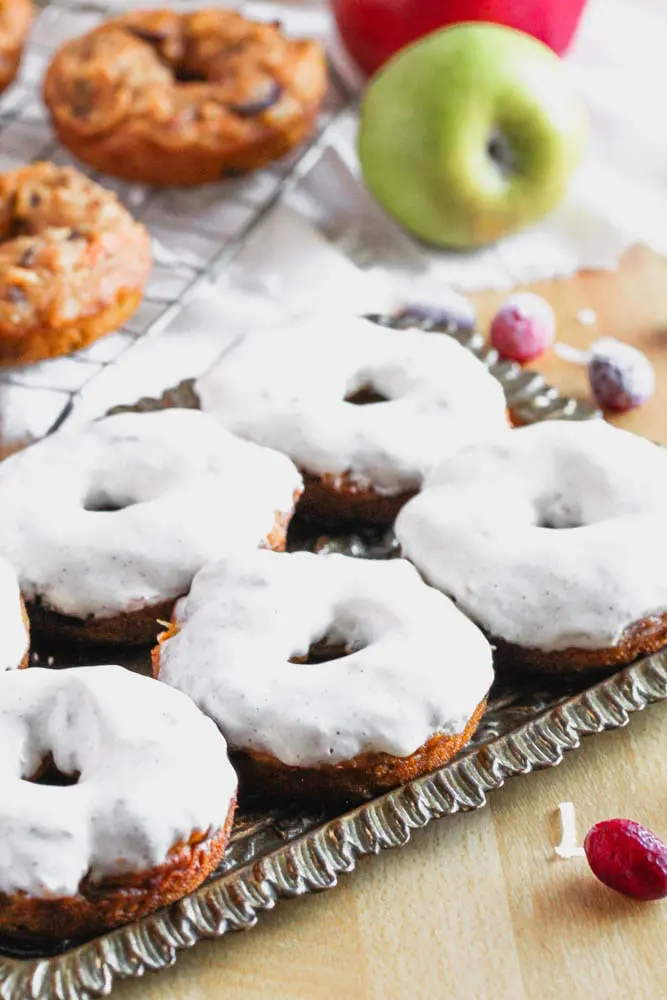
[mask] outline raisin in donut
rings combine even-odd
[[[475,445],[442,464],[420,495],[403,508],[395,526],[404,553],[432,584],[448,595],[489,635],[502,660],[537,670],[563,672],[620,666],[667,644],[667,531],[664,513],[667,490],[667,451],[651,442],[598,420],[586,422],[551,421],[507,432],[494,442]]]
[[[19,939],[57,940],[88,937],[143,916],[192,892],[221,862],[234,816],[237,783],[222,735],[183,694],[115,665],[51,670],[37,668],[0,674],[0,934]]]
[[[10,564],[0,557],[0,619],[2,626],[0,633],[0,672],[17,669],[28,665],[29,643],[30,639],[28,618],[20,592],[16,575]]]
[[[180,14],[166,10],[137,11],[106,22],[88,34],[65,43],[52,60],[45,79],[44,96],[60,141],[83,161],[111,175],[155,185],[196,185],[254,169],[279,157],[301,142],[311,129],[326,89],[326,67],[323,51],[316,42],[288,40],[277,23],[254,22],[233,11],[212,9]]]
[[[286,530],[302,480],[287,457],[233,437],[200,411],[175,409],[148,413],[127,413],[105,418],[78,429],[64,429],[0,463],[0,505],[3,527],[0,550],[16,569],[34,629],[68,639],[116,643],[153,643],[158,630],[157,619],[169,616],[175,599],[186,593],[196,572],[211,558],[219,558],[236,548],[284,547]]]
[[[470,739],[481,717],[493,674],[491,649],[481,632],[438,592],[425,585],[408,562],[362,560],[341,555],[287,554],[258,551],[237,554],[204,568],[195,578],[190,595],[177,603],[172,624],[154,652],[154,668],[159,679],[187,693],[217,723],[236,754],[234,760],[249,785],[267,794],[327,798],[363,798],[406,782],[446,762]]]
[[[31,0],[0,0],[0,91],[5,90],[13,81],[18,71],[21,59],[24,44],[28,35],[34,16],[34,8]]]
[[[195,384],[201,407],[233,433],[286,453],[302,471],[306,483],[298,513],[315,520],[332,523],[349,522],[391,523],[400,507],[419,489],[424,478],[441,460],[472,441],[494,435],[507,425],[506,406],[502,387],[479,360],[450,336],[413,329],[389,330],[364,319],[348,317],[317,317],[267,332],[251,333],[225,354]]]
[[[112,192],[106,190],[72,168],[41,162],[0,175],[0,365],[33,362],[75,351],[122,325],[138,306],[151,266],[150,242],[146,229],[132,218]]]

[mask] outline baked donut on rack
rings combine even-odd
[[[228,841],[235,809],[237,780],[228,758],[225,740],[215,726],[183,694],[115,665],[49,670],[39,668],[0,674],[0,934],[25,941],[90,937],[143,916],[178,899],[197,888],[220,863]]]
[[[13,81],[18,71],[24,46],[34,17],[34,8],[31,0],[1,0],[0,5],[0,91],[4,91]]]
[[[186,593],[196,572],[210,559],[220,558],[235,549],[264,545],[281,549],[302,479],[291,462],[283,455],[235,438],[200,411],[172,409],[149,413],[123,413],[71,430],[63,429],[0,463],[0,505],[3,527],[0,551],[15,567],[34,630],[67,639],[127,644],[153,643],[158,630],[157,619],[169,616],[175,599]]]
[[[286,453],[302,471],[306,483],[298,513],[315,520],[333,524],[346,522],[390,524],[401,506],[420,488],[423,480],[439,461],[470,443],[494,435],[508,425],[503,388],[474,355],[449,336],[415,329],[397,330],[384,328],[366,319],[347,317],[317,317],[265,332],[251,333],[225,354],[194,385],[202,409],[235,434]]]
[[[445,763],[466,744],[478,726],[493,677],[491,648],[481,632],[441,594],[424,584],[412,566],[404,560],[378,561],[303,552],[288,554],[249,550],[205,567],[196,577],[189,595],[177,603],[170,629],[162,635],[153,656],[156,677],[188,694],[218,725],[229,743],[242,781],[266,794],[326,799],[364,798],[404,783]]]
[[[17,669],[28,665],[29,645],[30,640],[28,616],[20,592],[16,575],[10,564],[0,557],[0,599],[2,628],[0,632],[0,672]]]
[[[493,442],[477,444],[441,464],[420,495],[408,503],[397,519],[396,531],[404,552],[430,583],[444,592],[489,635],[500,660],[538,671],[563,672],[618,667],[667,644],[667,530],[664,513],[667,490],[667,451],[649,441],[596,419],[587,422],[549,421],[504,433]]]
[[[129,214],[114,195],[73,169],[42,161],[0,175],[0,365],[34,362],[75,351],[121,326],[138,307],[152,263],[148,231]]]
[[[255,22],[232,10],[205,9],[188,13],[160,10],[136,11],[107,21],[84,36],[67,41],[55,54],[45,77],[44,96],[60,141],[81,160],[110,175],[154,185],[196,185],[249,171],[275,160],[300,143],[311,131],[326,89],[326,64],[323,50],[316,41],[287,39],[277,22]]]

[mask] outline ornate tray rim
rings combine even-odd
[[[580,747],[581,737],[625,726],[632,714],[667,698],[667,649],[629,667],[549,709],[515,729],[426,776],[322,824],[262,858],[211,881],[185,899],[134,924],[127,925],[55,957],[29,960],[8,958],[0,959],[0,999],[7,1000],[50,998],[82,1000],[108,995],[117,979],[134,977],[173,965],[180,952],[202,940],[253,927],[261,913],[272,908],[279,899],[334,888],[340,874],[353,871],[359,858],[408,843],[412,832],[439,817],[484,807],[489,791],[502,787],[508,778],[559,765],[566,752]]]

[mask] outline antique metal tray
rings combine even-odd
[[[489,792],[502,786],[507,778],[560,764],[565,751],[579,748],[581,737],[626,725],[631,714],[667,696],[667,654],[664,650],[594,684],[582,677],[571,683],[546,682],[525,676],[498,677],[489,699],[489,707],[472,742],[455,761],[399,789],[343,812],[305,812],[296,805],[275,809],[249,798],[241,800],[229,851],[219,870],[198,890],[177,903],[138,922],[85,942],[65,941],[49,951],[22,950],[0,939],[0,999],[5,1000],[83,1000],[108,994],[117,978],[138,976],[173,965],[180,951],[205,938],[253,927],[259,915],[283,898],[335,887],[339,874],[353,870],[359,858],[408,843],[412,832],[436,818],[482,807]],[[513,418],[522,423],[558,418],[587,419],[598,415],[588,405],[562,397],[537,374],[526,372],[513,363],[500,362],[480,334],[424,324],[435,332],[454,336],[485,362],[503,385]],[[289,546],[386,559],[398,554],[393,532],[371,530],[319,537],[307,526],[295,522],[290,532]],[[36,649],[34,661],[53,665],[118,660],[118,650]],[[146,410],[169,406],[197,406],[191,383],[185,382],[158,400],[143,399],[133,409]],[[149,650],[120,660],[132,669],[149,672]],[[395,326],[402,323],[379,315],[376,321]]]

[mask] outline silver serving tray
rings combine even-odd
[[[342,812],[304,812],[298,805],[269,809],[256,800],[241,801],[228,852],[221,867],[202,887],[179,902],[140,921],[85,942],[64,942],[48,951],[22,950],[0,938],[0,1000],[84,1000],[109,994],[117,978],[132,977],[173,965],[180,951],[203,939],[250,927],[280,899],[335,887],[339,874],[353,870],[359,857],[406,844],[413,831],[440,817],[483,807],[489,791],[501,787],[507,778],[561,763],[565,751],[578,748],[581,737],[626,725],[631,714],[667,697],[667,650],[640,661],[596,684],[583,678],[546,687],[543,679],[499,677],[489,698],[489,707],[473,740],[456,760],[428,775],[362,805]],[[482,359],[504,387],[512,417],[521,424],[552,418],[587,419],[599,414],[589,405],[561,396],[540,377],[511,362],[501,362],[479,333],[424,324],[427,329],[452,335]],[[290,547],[342,551],[354,555],[386,559],[397,553],[392,531],[363,530],[340,536],[317,536],[309,526],[296,524],[290,534]],[[36,650],[37,661],[57,665],[118,659],[119,651],[78,649]],[[184,383],[158,400],[142,400],[132,409],[147,410],[169,406],[197,406],[191,383]],[[149,650],[141,650],[121,661],[131,668],[149,673]],[[407,325],[407,321],[378,316],[373,318],[388,325]]]

